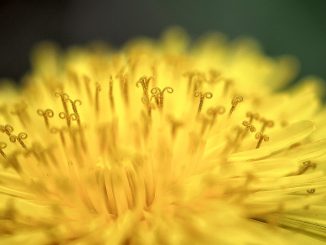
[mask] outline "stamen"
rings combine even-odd
[[[239,103],[243,102],[243,97],[241,96],[236,96],[232,99],[231,103],[231,107],[229,112],[229,116],[231,116],[234,111]]]
[[[200,90],[202,86],[202,83],[205,81],[207,81],[206,77],[205,79],[205,74],[201,73],[198,72],[195,77],[194,80],[194,85],[193,92],[196,93],[196,91]]]
[[[294,172],[288,174],[287,176],[294,176],[303,174],[310,169],[315,169],[317,165],[309,160],[307,161],[305,161],[301,164],[303,165],[300,165],[298,170]]]
[[[42,109],[38,109],[37,112],[38,115],[43,117],[46,127],[49,128],[49,118],[51,118],[55,115],[54,114],[53,110],[49,109],[46,109],[44,112]]]
[[[236,133],[234,139],[233,137],[229,135],[226,137],[227,143],[224,148],[223,152],[227,152],[233,149],[237,149],[239,146],[239,141],[243,132],[243,130],[240,126],[236,126],[234,129],[234,130]]]
[[[160,108],[160,96],[161,92],[160,88],[155,88],[151,89],[151,91],[152,95],[150,101],[154,98],[157,106]]]
[[[149,82],[154,78],[150,77],[148,77],[144,76],[140,78],[136,84],[137,87],[142,86],[143,92],[142,102],[147,106],[149,106],[150,101],[148,92]]]
[[[140,78],[136,83],[136,87],[142,86],[144,95],[148,94],[148,87],[149,83],[152,78],[153,77],[148,77],[144,76]]]
[[[263,141],[267,142],[269,139],[269,137],[268,136],[263,134],[264,133],[258,132],[255,137],[256,137],[257,140],[258,138],[258,142],[256,146],[257,149],[260,147]]]
[[[68,114],[67,114],[64,112],[60,112],[59,114],[59,118],[62,119],[66,119],[67,125],[70,129],[71,123],[73,121],[78,121],[79,117],[78,115],[74,113]]]
[[[174,118],[170,116],[169,118],[168,116],[168,121],[170,122],[171,126],[171,134],[173,138],[175,138],[177,133],[177,131],[184,123],[175,119]]]
[[[129,58],[127,62],[128,65],[130,69],[130,71],[134,73],[137,67],[139,61],[136,59],[133,60],[132,58]]]
[[[84,129],[81,127],[79,127],[79,130],[81,142],[82,148],[84,151],[85,153],[87,150],[87,146],[85,138]]]
[[[83,148],[83,150],[86,150],[86,148],[84,148],[82,140],[81,132],[80,128],[70,128],[69,131],[69,135],[73,146],[76,153],[77,154],[79,155],[80,151],[78,150],[79,146],[78,141],[78,133],[80,136],[80,144]],[[76,162],[81,166],[84,163],[81,161]]]
[[[90,86],[90,82],[91,82],[89,77],[85,75],[82,77],[84,78],[84,82],[86,90],[87,95],[89,100],[89,102],[90,102],[94,101],[92,99],[92,95]]]
[[[3,150],[7,147],[7,144],[3,142],[0,142],[0,156],[1,154],[3,158],[7,160],[7,157]]]
[[[164,94],[165,92],[172,93],[174,92],[173,88],[169,87],[165,87],[162,91],[160,88],[156,87],[155,87],[151,89],[152,98],[155,98],[157,105],[161,110],[163,109],[164,101]]]
[[[74,112],[74,113],[78,115],[79,114],[77,109],[77,105],[80,105],[78,106],[82,105],[82,102],[79,100],[77,99],[73,101],[71,100],[70,100],[72,108]]]
[[[82,102],[79,100],[78,99],[74,100],[69,99],[65,101],[69,101],[73,110],[74,113],[73,114],[75,115],[78,126],[81,126],[80,118],[77,108],[77,104],[78,106],[82,105]]]
[[[243,129],[239,126],[238,125],[235,129],[236,133],[235,140],[234,138],[233,145],[236,150],[239,146],[239,141],[241,138],[242,132],[243,134]]]
[[[123,97],[126,104],[127,106],[129,103],[129,97],[128,84],[127,75],[125,74],[123,74],[123,68],[116,76],[120,81],[120,89]]]
[[[9,140],[13,143],[15,143],[17,140],[21,146],[25,149],[27,149],[27,148],[24,142],[22,141],[28,138],[28,135],[26,133],[22,132],[17,135],[19,136],[14,135],[10,135]]]
[[[77,73],[75,71],[69,70],[67,76],[68,74],[68,78],[71,82],[72,80],[72,82],[78,90],[80,90],[79,81]]]
[[[129,96],[128,83],[127,78],[128,77],[124,76],[123,81],[123,87],[122,85],[123,89],[123,93],[125,100],[125,102],[128,106],[129,102]]]
[[[12,115],[17,115],[18,118],[21,124],[25,127],[26,127],[26,123],[25,123],[27,119],[28,119],[26,114],[27,104],[22,102],[23,103],[19,103],[15,104],[15,108],[11,112]]]
[[[233,86],[234,82],[234,81],[230,79],[224,79],[224,83],[223,94],[225,96],[227,95],[232,84]]]
[[[249,123],[252,123],[254,119],[255,120],[258,120],[259,118],[259,114],[257,113],[247,112],[246,116],[249,118]]]
[[[60,97],[64,110],[65,113],[68,114],[68,110],[66,102],[70,99],[69,98],[68,94],[61,92],[55,92],[55,96]]]
[[[60,139],[63,146],[67,145],[66,144],[65,138],[64,135],[64,131],[66,131],[66,128],[61,128],[61,129],[54,127],[52,128],[51,128],[50,132],[54,134],[55,134],[59,133]]]
[[[194,72],[187,72],[183,74],[185,77],[188,77],[188,86],[187,90],[189,94],[192,87],[193,79],[197,74],[199,72],[196,72],[192,71]]]
[[[99,83],[96,83],[96,87],[95,98],[95,109],[98,114],[100,108],[99,105],[100,107],[99,100],[99,94],[101,90],[101,87]]]
[[[274,122],[270,120],[264,119],[266,118],[261,118],[260,120],[262,123],[262,127],[260,131],[261,132],[263,133],[268,126],[270,128],[274,126]]]
[[[311,188],[306,190],[308,194],[312,194],[315,193],[315,188]]]
[[[109,97],[111,109],[113,111],[115,110],[115,106],[113,94],[113,80],[112,76],[110,76],[109,85]]]
[[[215,85],[216,83],[220,81],[221,75],[221,73],[219,71],[212,69],[210,70],[209,71],[209,75],[210,75],[208,80],[207,80],[211,85]]]
[[[199,99],[198,111],[197,109],[197,115],[200,114],[200,113],[202,109],[204,100],[207,99],[211,99],[213,96],[214,95],[210,92],[204,92],[206,93],[198,92],[199,91],[195,92],[194,96],[197,97],[199,97],[200,101]]]
[[[199,90],[201,86],[204,81],[207,81],[206,77],[205,79],[205,74],[197,71],[192,71],[182,74],[186,77],[188,77],[188,85],[187,90],[189,94],[192,89],[193,93],[194,93],[198,90]]]
[[[146,114],[143,110],[141,113],[141,118],[143,122],[144,120],[144,125],[143,123],[144,129],[144,139],[147,139],[148,134],[149,135],[151,127],[150,128],[151,122],[151,116],[150,114]]]
[[[289,124],[286,120],[282,120],[280,123],[281,127],[283,127],[283,128],[288,126]]]
[[[7,134],[9,137],[14,130],[12,126],[8,124],[7,124],[3,126],[1,124],[0,127],[0,131]]]
[[[256,129],[253,125],[253,123],[252,125],[254,118],[256,121],[259,117],[259,114],[255,113],[247,112],[246,116],[250,119],[248,121],[244,121],[243,120],[242,125],[246,127],[246,130],[244,130],[243,138],[244,137],[249,133],[247,132],[255,132],[256,130]]]
[[[247,121],[243,121],[242,124],[242,125],[246,127],[246,132],[255,132],[256,130],[256,129],[251,123]]]
[[[41,146],[39,142],[34,142],[29,149],[28,148],[27,154],[31,154],[35,156],[36,157],[38,161],[42,162],[42,164],[48,165],[48,162],[45,156],[45,149]]]
[[[7,121],[9,117],[8,109],[8,105],[6,104],[4,104],[0,106],[0,114],[2,114]]]
[[[157,76],[158,72],[157,74],[157,68],[155,64],[154,63],[151,67],[152,74],[153,84],[154,82],[154,85],[157,80]]]
[[[316,164],[310,161],[306,161],[302,163],[302,167],[301,165],[297,173],[299,175],[305,173],[308,169],[312,168],[310,169],[314,169],[316,168]]]
[[[210,121],[211,121],[210,119],[204,116],[199,119],[202,121],[201,134],[203,135],[205,132],[208,126]]]
[[[216,106],[218,107],[213,107],[208,109],[206,113],[212,117],[211,123],[211,125],[212,127],[215,123],[217,116],[217,115],[221,115],[225,113],[225,108],[221,106]]]

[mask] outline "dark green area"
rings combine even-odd
[[[98,0],[94,1],[82,0],[47,0],[43,1],[29,0],[24,1],[14,0],[1,0],[0,5],[0,28],[1,32],[0,45],[0,77],[12,77],[18,80],[29,68],[29,54],[32,47],[37,43],[43,40],[54,40],[64,48],[70,45],[89,42],[94,39],[108,41],[115,45],[120,45],[134,36],[143,35],[158,37],[161,32],[171,25],[178,25],[184,27],[194,38],[209,31],[218,31],[223,32],[231,38],[242,36],[251,36],[257,39],[262,45],[267,54],[274,56],[285,54],[290,54],[295,56],[299,59],[302,66],[300,76],[314,74],[326,79],[326,19],[325,15],[326,7],[326,1],[322,0],[307,1],[303,0],[147,0]]]
[[[171,19],[175,20],[177,24],[187,27],[187,29],[192,35],[196,36],[207,30],[218,30],[225,33],[232,38],[240,36],[251,36],[259,40],[267,54],[275,56],[285,54],[295,55],[299,59],[301,66],[300,77],[304,75],[314,74],[326,79],[326,1],[274,0],[232,0],[216,1],[212,0],[198,1],[190,1],[182,0],[176,1],[170,0],[166,2],[166,8],[171,10]]]

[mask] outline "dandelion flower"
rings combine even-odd
[[[309,78],[293,89],[283,89],[294,76],[297,66],[294,58],[284,57],[274,59],[265,57],[253,40],[226,42],[222,35],[210,35],[191,45],[183,31],[171,30],[158,41],[146,39],[134,40],[118,51],[101,44],[72,48],[63,54],[52,44],[42,44],[33,57],[33,69],[23,79],[23,87],[19,89],[2,88],[0,103],[0,152],[1,156],[0,187],[0,244],[246,244],[321,244],[325,243],[326,217],[325,199],[326,181],[324,172],[326,156],[326,114],[319,101],[321,86],[316,78]]]

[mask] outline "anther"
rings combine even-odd
[[[173,88],[169,87],[165,87],[162,91],[160,88],[156,87],[155,87],[151,89],[152,98],[155,98],[157,105],[160,109],[163,109],[164,101],[164,94],[165,92],[172,93],[174,92]]]
[[[27,149],[26,144],[25,146],[24,140],[28,138],[28,135],[26,133],[22,132],[20,133],[16,136],[17,135],[10,135],[9,140],[13,143],[15,143],[17,140],[21,146],[25,149]]]
[[[225,108],[221,106],[216,106],[218,107],[213,107],[208,109],[207,112],[207,114],[211,116],[212,118],[211,122],[211,126],[215,123],[217,116],[217,115],[221,115],[225,113]]]
[[[198,107],[197,114],[201,114],[200,113],[202,109],[203,105],[205,99],[211,99],[213,96],[214,95],[210,92],[206,92],[204,93],[196,91],[194,95],[195,97],[199,97],[199,103]]]
[[[51,118],[55,115],[54,114],[53,110],[49,109],[44,110],[40,109],[38,109],[37,112],[38,115],[42,117],[43,117],[46,127],[49,128],[49,118]]]
[[[258,144],[257,142],[256,148],[259,148],[264,140],[266,143],[269,139],[269,138],[268,136],[263,134],[264,133],[259,132],[257,133],[256,134],[256,139],[258,139]]]
[[[243,97],[241,96],[236,96],[232,99],[231,103],[231,107],[229,112],[229,116],[231,116],[234,111],[239,103],[243,102]]]
[[[1,154],[3,158],[7,160],[7,157],[3,150],[7,147],[7,144],[3,142],[0,142],[0,156]]]

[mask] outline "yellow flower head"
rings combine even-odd
[[[0,244],[245,244],[319,244],[325,239],[326,215],[325,200],[326,180],[324,172],[326,156],[326,115],[320,104],[318,95],[321,87],[316,79],[310,78],[299,86],[290,90],[281,90],[296,72],[296,61],[288,56],[274,59],[264,56],[256,43],[251,40],[243,40],[229,43],[220,35],[211,35],[191,45],[183,32],[171,30],[158,41],[144,39],[131,42],[119,51],[98,44],[83,48],[75,47],[62,54],[51,44],[42,45],[33,57],[33,70],[24,77],[24,84],[20,92],[13,89],[1,92],[0,107]]]

